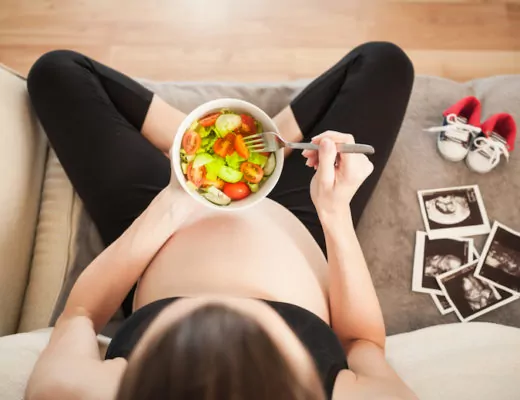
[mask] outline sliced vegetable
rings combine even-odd
[[[217,155],[215,155],[212,162],[205,165],[206,171],[207,171],[206,178],[210,180],[216,180],[220,171],[221,167],[225,166],[225,160]]]
[[[186,186],[187,186],[189,190],[196,191],[198,190],[197,186],[196,186],[190,181],[186,181]]]
[[[261,153],[253,152],[251,152],[247,161],[259,165],[263,168],[267,162],[268,158],[268,157]],[[268,155],[270,154],[268,153],[267,153]]]
[[[259,184],[257,183],[255,184],[247,182],[247,184],[250,189],[252,193],[254,193],[258,192],[259,188]]]
[[[197,154],[193,162],[193,168],[198,168],[212,162],[214,157],[207,153],[200,153],[202,154]]]
[[[225,157],[225,160],[228,166],[232,168],[238,170],[236,171],[240,170],[240,167],[243,162],[247,159],[242,157],[237,153],[239,152],[233,152],[233,154]]]
[[[257,127],[255,123],[255,120],[249,115],[245,114],[241,114],[240,116],[241,120],[241,129],[244,135],[245,136],[257,133]]]
[[[207,188],[211,187],[212,186],[217,188],[221,190],[224,188],[225,182],[221,179],[217,177],[216,179],[208,179],[207,176],[209,175],[206,175],[206,178],[203,180],[202,187]]]
[[[244,137],[255,133],[262,132],[262,125],[249,114],[239,114],[229,109],[223,109],[204,116],[193,122],[182,138],[180,153],[181,168],[186,178],[186,184],[189,190],[195,191],[209,201],[219,205],[227,206],[230,202],[245,198],[252,193],[257,193],[270,174],[274,171],[276,164],[275,154],[269,153],[261,153],[251,152],[245,143]]]
[[[222,114],[216,119],[215,126],[217,131],[221,137],[222,137],[229,133],[234,131],[240,127],[242,123],[241,116],[234,114]]]
[[[255,120],[255,124],[257,133],[261,133],[263,132],[263,128],[261,123],[259,121]]]
[[[204,197],[211,202],[215,204],[224,206],[230,204],[231,202],[231,198],[230,198],[220,190],[215,187],[209,187],[209,188],[207,192],[202,194],[203,198]]]
[[[206,128],[200,125],[199,125],[197,129],[195,130],[203,139],[209,135],[211,131],[209,128]]]
[[[189,163],[189,162],[193,161],[196,156],[195,154],[191,155],[187,155],[185,151],[183,150],[181,150],[181,162]],[[183,152],[185,153],[182,153]]]
[[[193,162],[189,164],[188,165],[187,170],[187,174],[188,180],[192,182],[197,188],[201,186],[204,179],[206,175],[206,168],[203,166],[198,168],[194,168],[193,166]]]
[[[243,176],[243,173],[227,166],[222,166],[219,172],[218,177],[229,183],[235,183],[241,180]]]
[[[227,196],[233,200],[240,200],[246,198],[251,192],[251,191],[247,184],[243,182],[239,182],[235,183],[226,183],[224,186],[223,191]]]
[[[271,153],[269,157],[265,166],[264,167],[264,173],[266,176],[270,176],[274,171],[276,164],[276,158],[274,153]]]
[[[216,121],[221,114],[221,112],[217,112],[208,115],[198,120],[199,124],[203,126],[204,127],[209,127],[215,124]]]
[[[253,183],[259,183],[262,178],[264,174],[263,170],[262,169],[259,165],[248,162],[244,162],[241,166],[240,169],[243,174],[244,179],[248,182]]]
[[[199,148],[201,144],[201,138],[200,136],[197,132],[190,130],[184,134],[182,141],[182,147],[186,152],[187,155],[191,155],[196,153],[196,152]]]
[[[228,133],[224,138],[218,139],[215,143],[213,147],[214,152],[218,155],[222,157],[224,157],[228,155],[232,155],[234,152],[234,143],[236,136],[232,133]]]
[[[199,126],[199,124],[197,120],[193,121],[188,130],[197,131],[197,129]]]
[[[235,139],[234,146],[236,151],[239,155],[245,159],[249,158],[249,151],[243,139],[242,135],[237,135]]]
[[[218,137],[214,131],[212,131],[209,135],[203,138],[202,139],[201,144],[201,148],[203,148],[205,152],[213,151],[213,147],[218,138]]]

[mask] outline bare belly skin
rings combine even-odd
[[[204,207],[196,220],[189,221],[163,246],[140,279],[134,300],[134,310],[162,298],[180,296],[225,295],[258,298],[295,304],[314,313],[328,323],[329,319],[328,304],[328,277],[326,260],[321,250],[308,231],[292,213],[274,201],[266,199],[252,208],[236,212],[218,212]]]

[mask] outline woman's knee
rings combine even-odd
[[[359,46],[356,49],[363,58],[365,62],[367,62],[382,73],[389,74],[397,79],[403,80],[408,83],[412,84],[414,77],[414,70],[413,63],[405,52],[398,46],[390,42],[369,42]]]
[[[70,50],[54,50],[44,54],[34,63],[29,72],[27,79],[27,85],[29,94],[32,98],[37,97],[39,93],[47,92],[50,90],[54,90],[66,76],[71,71],[71,67],[78,66],[76,67],[81,68],[77,62],[82,55]]]

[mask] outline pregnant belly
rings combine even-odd
[[[328,322],[329,318],[327,302],[328,294],[327,264],[321,250],[303,225],[287,210],[273,201],[267,199],[252,209],[234,213],[218,213],[208,210],[206,214],[177,232],[161,249],[140,280],[133,307],[138,308],[159,299],[176,296],[223,295],[260,298],[291,303],[307,309]]]

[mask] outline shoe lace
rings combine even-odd
[[[479,153],[490,159],[491,166],[495,167],[500,161],[501,156],[504,155],[507,161],[509,161],[509,151],[506,144],[500,139],[495,138],[493,133],[490,137],[484,137],[484,136],[476,138],[473,142],[474,147]]]
[[[476,135],[481,132],[480,128],[466,123],[461,120],[456,114],[449,114],[446,118],[447,125],[440,126],[423,129],[428,132],[443,132],[445,137],[453,141],[461,143],[468,143],[470,138]]]

